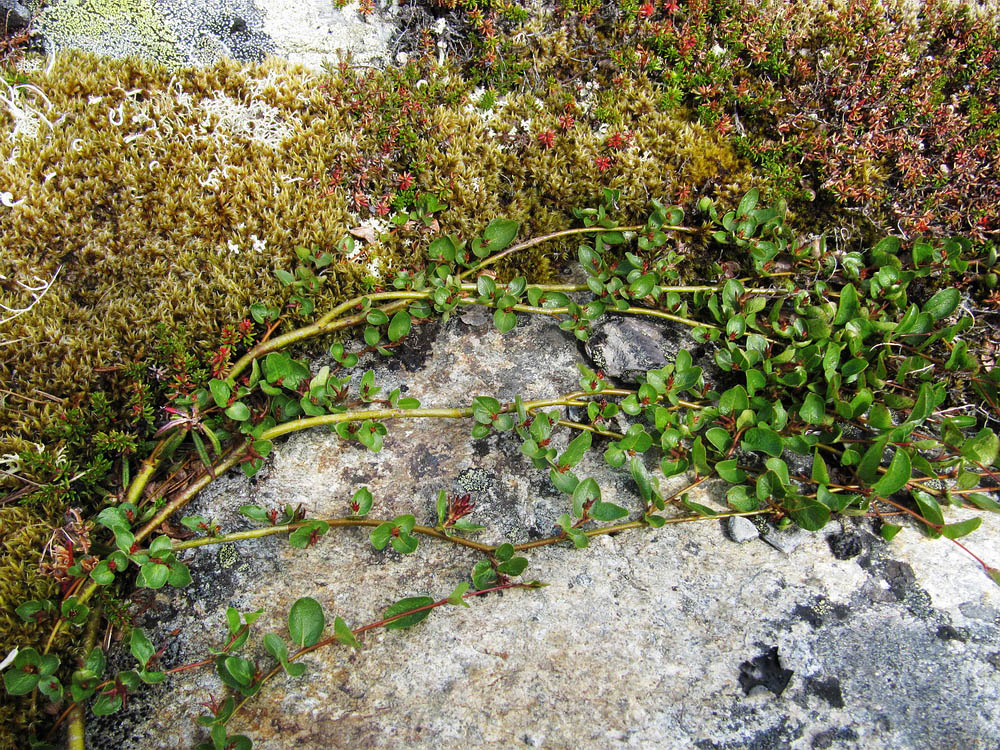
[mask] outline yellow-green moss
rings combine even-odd
[[[51,519],[44,509],[5,506],[0,509],[0,659],[15,647],[33,647],[41,651],[48,635],[48,628],[44,625],[24,623],[13,611],[26,600],[50,598],[58,593],[58,588],[53,580],[38,573],[38,563],[51,533]],[[31,719],[30,696],[15,698],[5,694],[0,704],[0,749],[17,748]]]

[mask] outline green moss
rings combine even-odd
[[[59,592],[54,580],[42,576],[38,571],[39,560],[51,533],[52,513],[46,509],[5,506],[0,509],[0,654],[5,655],[13,648],[33,647],[41,651],[49,634],[46,625],[24,623],[13,611],[26,600],[50,598]],[[18,746],[32,720],[30,695],[15,698],[5,695],[0,704],[0,748],[13,748]]]
[[[225,95],[237,103],[250,100],[249,81],[264,79],[264,68],[242,72],[228,63],[171,77],[164,68],[131,61],[116,63],[81,55],[63,57],[49,76],[32,76],[51,101],[50,119],[65,118],[51,132],[43,128],[36,139],[21,138],[1,144],[0,182],[22,203],[0,213],[0,230],[6,241],[0,253],[7,277],[28,280],[60,272],[58,281],[33,310],[6,325],[0,377],[14,392],[37,399],[36,389],[63,396],[92,389],[97,381],[96,369],[125,365],[146,355],[156,323],[185,324],[200,347],[215,346],[220,328],[244,318],[251,302],[280,295],[272,267],[289,263],[295,243],[333,247],[349,224],[342,200],[305,189],[299,183],[323,168],[317,138],[327,127],[322,99],[311,95],[301,72],[291,73],[292,85],[267,88],[255,96],[259,103],[280,110],[291,134],[282,153],[255,139],[207,124],[203,105]],[[35,434],[54,415],[52,405],[22,401],[3,420],[18,434]],[[353,290],[360,271],[346,267],[331,273],[328,295],[338,298]],[[254,252],[252,235],[266,243],[266,252]]]

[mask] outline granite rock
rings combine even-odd
[[[1000,720],[998,589],[953,545],[904,530],[889,546],[868,534],[863,555],[837,560],[822,534],[798,534],[795,549],[781,555],[769,546],[727,543],[721,523],[698,522],[595,538],[585,551],[557,545],[531,551],[526,576],[546,581],[547,587],[472,600],[469,608],[442,607],[412,630],[370,632],[360,652],[328,647],[306,656],[307,677],[272,680],[231,723],[230,731],[248,734],[259,748],[444,748],[524,746],[554,748],[926,748],[991,746]],[[302,506],[313,517],[343,515],[355,488],[367,485],[376,499],[373,517],[412,512],[423,522],[431,520],[437,491],[471,493],[477,505],[470,519],[486,526],[483,542],[521,542],[549,535],[568,502],[525,460],[511,434],[473,441],[464,421],[392,422],[383,451],[374,455],[323,430],[295,434],[277,445],[263,472],[253,481],[231,472],[202,492],[185,512],[216,519],[227,532],[252,526],[237,510],[241,504]],[[445,596],[468,575],[479,554],[424,538],[411,556],[373,550],[363,529],[335,530],[304,551],[277,537],[193,550],[188,556],[195,580],[188,588],[157,591],[136,623],[165,648],[166,669],[202,658],[224,640],[226,607],[265,610],[245,651],[267,669],[273,662],[259,644],[266,631],[287,637],[286,613],[297,597],[310,596],[354,627],[377,619],[390,603],[411,595]],[[574,340],[546,321],[533,320],[500,337],[485,316],[461,314],[442,326],[420,326],[393,359],[366,362],[384,388],[401,387],[428,406],[463,405],[476,396],[548,398],[575,389],[580,355]],[[130,698],[126,714],[87,720],[90,747],[192,747],[207,736],[194,721],[200,703],[225,692],[212,670],[204,669],[173,674],[168,686],[145,688]],[[638,511],[630,478],[605,466],[597,449],[577,469],[599,481],[605,499]],[[988,518],[972,542],[986,548],[1000,536],[995,520]],[[691,499],[716,507],[725,490],[710,484]]]

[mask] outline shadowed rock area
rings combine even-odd
[[[954,545],[906,530],[887,546],[862,522],[806,535],[788,555],[759,540],[737,545],[726,536],[721,521],[703,521],[595,538],[584,551],[562,545],[531,550],[525,578],[544,580],[547,588],[471,599],[469,608],[441,607],[412,630],[370,632],[360,653],[337,645],[308,654],[303,678],[277,677],[232,721],[229,731],[248,734],[259,748],[655,747],[660,748],[904,748],[987,747],[995,745],[1000,706],[997,682],[1000,602],[995,586]],[[364,484],[375,496],[372,518],[408,513],[433,526],[436,492],[470,493],[477,506],[470,519],[487,527],[481,542],[520,542],[550,535],[569,502],[526,460],[513,434],[474,441],[467,421],[390,422],[384,449],[375,455],[324,430],[296,434],[280,444],[255,482],[233,473],[215,482],[186,512],[217,520],[227,533],[255,526],[237,512],[241,504],[303,506],[311,517],[346,516],[351,493]],[[311,596],[323,604],[329,629],[335,614],[354,627],[377,620],[393,601],[410,596],[446,597],[481,556],[425,537],[411,556],[373,550],[365,530],[335,529],[307,550],[292,548],[283,535],[188,553],[195,581],[186,590],[160,590],[138,622],[155,642],[169,641],[162,666],[170,668],[203,658],[225,641],[225,609],[265,610],[245,650],[266,671],[274,662],[260,644],[266,631],[288,638],[286,614],[297,597]],[[547,320],[526,321],[503,337],[494,330],[487,314],[475,311],[414,331],[397,358],[371,360],[377,386],[402,388],[426,407],[463,406],[476,396],[550,398],[575,390],[581,356],[574,340]],[[173,675],[164,687],[144,689],[130,699],[125,715],[88,718],[89,747],[191,747],[208,737],[195,722],[201,703],[226,692],[210,667]],[[638,511],[631,478],[604,465],[597,444],[576,472],[599,481],[604,499]],[[972,543],[986,549],[998,533],[983,526]],[[692,499],[717,507],[718,488],[710,487]],[[564,429],[554,440],[562,446],[569,436]]]

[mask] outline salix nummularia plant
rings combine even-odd
[[[682,247],[674,238],[699,231],[682,225],[682,211],[656,203],[646,224],[620,228],[608,217],[616,195],[606,190],[602,207],[577,212],[585,226],[514,244],[518,223],[498,218],[471,242],[449,235],[431,241],[425,266],[398,273],[392,288],[347,301],[302,327],[269,339],[281,310],[259,306],[253,314],[270,327],[263,340],[191,395],[192,409],[173,420],[122,496],[95,518],[113,537],[113,551],[89,569],[68,568],[81,582],[58,608],[50,602],[28,602],[17,611],[25,619],[55,618],[50,645],[60,630],[95,621],[87,605],[97,590],[136,568],[139,586],[187,585],[191,577],[177,553],[195,547],[284,533],[294,547],[308,547],[336,528],[367,527],[374,548],[415,553],[421,536],[478,550],[484,557],[449,598],[409,597],[389,607],[383,621],[352,630],[336,617],[333,635],[323,639],[324,618],[317,602],[300,598],[288,618],[295,653],[277,635],[265,635],[264,646],[277,662],[269,672],[237,653],[258,613],[227,615],[228,639],[214,659],[161,672],[153,668],[158,654],[141,630],[133,629],[130,644],[140,667],[102,683],[103,655],[93,649],[69,686],[76,705],[96,694],[95,713],[112,712],[143,682],[159,682],[170,672],[213,663],[221,680],[243,697],[216,703],[202,723],[211,728],[213,745],[249,747],[249,739],[227,735],[226,723],[276,672],[302,673],[296,657],[327,644],[357,645],[356,636],[373,627],[405,627],[421,621],[433,608],[500,588],[533,588],[540,582],[511,582],[523,574],[529,561],[515,553],[559,542],[585,548],[593,535],[731,515],[766,514],[776,522],[817,530],[837,514],[874,516],[887,540],[900,530],[898,515],[912,516],[927,534],[957,540],[979,527],[979,517],[947,524],[943,509],[952,506],[996,511],[998,436],[975,416],[944,408],[952,388],[978,397],[992,420],[998,413],[1000,372],[982,373],[962,336],[972,322],[957,316],[962,294],[951,286],[912,301],[914,282],[934,276],[941,284],[966,272],[972,247],[965,240],[916,244],[907,256],[893,237],[864,252],[834,255],[798,246],[780,208],[760,207],[754,190],[721,217],[712,202],[701,202],[712,244],[754,275],[692,285],[677,284]],[[436,518],[422,525],[414,514],[370,519],[374,499],[366,487],[357,490],[342,518],[305,518],[298,509],[245,506],[240,511],[260,527],[226,534],[216,522],[194,515],[180,522],[201,536],[184,542],[153,535],[215,477],[236,466],[252,477],[280,436],[321,425],[379,452],[392,419],[470,419],[474,440],[495,433],[520,441],[522,453],[566,496],[567,508],[549,539],[489,546],[475,541],[472,498],[437,497]],[[339,341],[329,348],[338,367],[313,368],[283,350],[311,338],[361,327],[366,349],[386,354],[411,331],[413,320],[448,315],[461,306],[490,307],[498,331],[512,330],[520,313],[552,316],[563,330],[584,341],[604,314],[639,315],[683,325],[695,342],[708,347],[720,374],[713,383],[686,349],[664,367],[647,371],[633,388],[614,387],[602,372],[580,365],[579,390],[542,400],[504,403],[486,395],[454,408],[422,408],[417,399],[380,389],[371,370],[354,377],[358,356]],[[484,271],[518,250],[569,235],[582,237],[577,256],[587,280],[582,284],[530,284],[523,276],[504,281]],[[63,695],[53,656],[25,648],[3,676],[10,694],[39,690],[54,700]],[[637,508],[604,502],[598,481],[574,471],[597,444],[609,466],[627,470],[637,492]],[[150,497],[149,483],[189,438],[207,469],[161,504]],[[279,272],[297,309],[319,288],[329,256],[301,248],[299,269]],[[688,491],[711,478],[727,482],[727,512],[693,502]],[[561,414],[569,405],[583,410],[586,421],[570,421]],[[560,452],[551,443],[557,430],[574,435]],[[691,475],[683,489],[669,492],[667,481]],[[999,584],[1000,574],[963,546]],[[196,432],[209,434],[214,460]],[[771,273],[779,259],[793,270]]]

